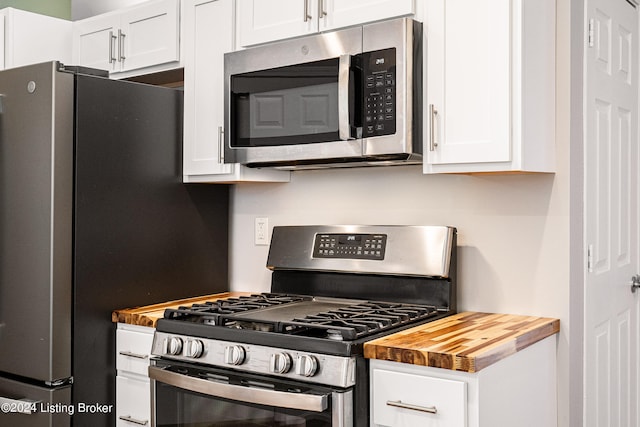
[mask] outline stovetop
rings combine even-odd
[[[342,298],[327,298],[302,295],[270,293],[258,294],[203,303],[166,310],[164,317],[177,322],[185,322],[182,327],[184,335],[195,333],[202,328],[193,328],[190,324],[207,325],[214,328],[224,328],[265,332],[340,341],[350,341],[400,327],[407,324],[423,321],[441,314],[436,307],[426,305],[346,299]]]

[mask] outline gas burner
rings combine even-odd
[[[176,309],[167,309],[164,313],[164,318],[178,320],[214,325],[237,327],[234,323],[231,323],[222,316],[252,311],[274,306],[312,299],[312,297],[299,295],[266,293],[256,294],[200,303],[189,306],[181,306]]]

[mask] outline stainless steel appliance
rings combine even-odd
[[[223,186],[186,186],[181,183],[181,159],[182,95],[179,91],[98,77],[102,72],[71,67],[51,62],[0,72],[0,426],[115,426],[115,329],[111,321],[111,310],[227,290],[227,251],[228,189]]]
[[[421,226],[296,226],[274,228],[267,265],[272,271],[271,292],[167,310],[157,324],[152,352],[155,356],[149,369],[152,385],[152,426],[206,426],[369,426],[369,388],[367,360],[363,356],[363,345],[368,340],[455,313],[456,307],[456,229],[451,227]]]
[[[269,166],[288,169],[417,163],[422,161],[421,114],[422,62],[422,25],[407,17],[270,44],[225,54],[225,139],[224,162],[241,163],[251,167]]]

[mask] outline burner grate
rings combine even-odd
[[[226,315],[231,315],[249,311],[261,309],[273,306],[303,301],[313,299],[309,296],[285,294],[261,293],[263,294],[256,294],[200,303],[189,306],[181,306],[175,309],[166,309],[164,313],[164,318],[169,319],[195,322],[196,323],[204,323],[214,325],[226,325]]]
[[[426,319],[438,315],[437,309],[432,306],[427,306],[393,303],[367,302],[313,315],[283,323],[283,327],[288,333],[317,335],[336,340],[353,340],[373,333],[400,326],[409,322]]]

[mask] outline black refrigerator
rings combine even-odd
[[[228,186],[219,185],[186,185],[182,183],[182,94],[179,90],[108,79],[97,72],[50,62],[0,72],[0,426],[70,426],[115,426],[115,409],[107,413],[77,413],[78,403],[115,405],[115,327],[110,320],[112,310],[228,290]]]

